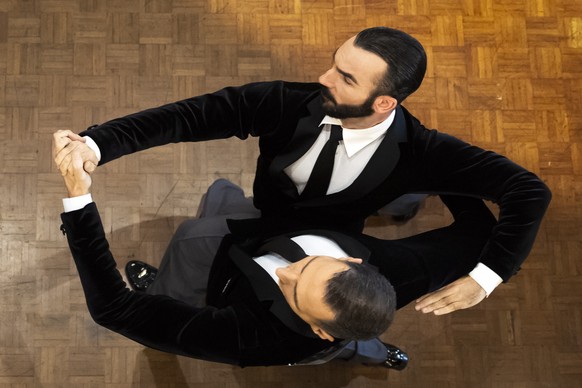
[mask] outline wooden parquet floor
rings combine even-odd
[[[0,0],[0,388],[41,387],[251,387],[255,388],[336,387],[479,387],[502,388],[582,387],[582,3],[578,0],[61,0]],[[68,249],[59,230],[63,184],[51,161],[50,134],[57,129],[80,130],[110,118],[231,85],[270,79],[313,81],[328,67],[332,51],[348,37],[373,25],[388,25],[408,31],[426,46],[430,63],[423,87],[404,104],[427,125],[504,154],[540,175],[552,189],[554,198],[534,248],[520,273],[477,307],[442,317],[427,317],[405,307],[384,339],[403,347],[411,356],[411,364],[404,372],[330,364],[317,367],[239,368],[176,357],[147,349],[95,325],[89,317]],[[215,179],[222,176],[242,185],[250,194],[258,143],[253,139],[173,145],[126,157],[99,169],[94,176],[94,193],[120,265],[135,256],[157,264],[171,234],[180,221],[195,214],[202,194]],[[449,219],[439,202],[431,198],[416,219],[400,227],[380,218],[371,219],[367,231],[378,236],[399,237],[444,224]]]

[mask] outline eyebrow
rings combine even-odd
[[[295,284],[293,294],[295,306],[296,306],[297,310],[302,310],[299,308],[297,294],[297,290],[298,280]],[[309,265],[316,259],[320,258],[320,256],[316,256],[313,258],[301,269],[300,274],[302,274],[307,267]]]
[[[335,62],[335,57],[337,52],[339,48],[335,50],[332,56],[332,59],[337,71],[343,76],[349,79],[355,83],[355,84],[359,85],[359,84],[356,79],[353,75],[340,69]]]

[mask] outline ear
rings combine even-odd
[[[374,109],[377,113],[384,114],[388,113],[394,109],[395,109],[398,104],[396,99],[390,96],[384,95],[376,97],[376,98],[374,102]]]
[[[343,261],[351,262],[353,263],[362,264],[363,260],[360,258],[346,257],[344,258],[338,258],[338,260]]]
[[[311,327],[314,333],[320,337],[321,339],[326,340],[333,342],[335,340],[334,337],[327,332],[323,329],[317,326],[313,325],[311,325]]]

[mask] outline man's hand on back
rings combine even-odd
[[[433,313],[437,315],[447,314],[454,311],[471,307],[481,302],[486,296],[485,290],[472,278],[468,275],[459,279],[440,289],[426,295],[420,298],[416,301],[415,309],[424,313]]]

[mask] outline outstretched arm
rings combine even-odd
[[[94,203],[89,199],[90,203],[79,209],[61,214],[64,230],[80,277],[89,311],[96,323],[131,339],[150,347],[177,354],[216,361],[236,364],[239,360],[238,333],[236,325],[237,319],[233,310],[229,308],[219,309],[208,307],[199,309],[168,297],[134,292],[128,289],[116,267],[116,263],[109,249],[99,214]],[[55,135],[53,146],[56,164],[60,163],[62,152],[68,152],[70,160],[61,171],[70,198],[78,198],[89,194],[92,181],[88,173],[83,169],[82,150],[74,144],[79,141]]]
[[[100,125],[94,125],[80,133],[85,143],[76,145],[82,150],[83,161],[89,161],[94,165],[100,165],[125,155],[158,146],[181,142],[193,142],[227,138],[235,136],[241,139],[277,132],[282,134],[283,144],[291,135],[299,119],[308,113],[305,107],[308,102],[319,95],[319,84],[315,83],[306,84],[276,81],[249,84],[237,87],[228,87],[212,93],[194,97],[135,113],[108,121]],[[72,149],[67,149],[58,162],[59,168],[65,169]],[[68,130],[66,134],[71,140],[79,141],[81,138]],[[95,166],[85,165],[86,171],[91,172]]]
[[[93,140],[101,155],[99,166],[119,157],[154,147],[179,142],[194,142],[235,137],[245,139],[249,136],[259,136],[281,131],[285,135],[290,136],[290,129],[294,130],[298,120],[307,114],[305,105],[319,94],[319,84],[300,84],[276,81],[249,84],[237,87],[228,87],[215,92],[186,99],[114,119],[99,125],[95,125],[80,133],[81,136],[88,136]]]

